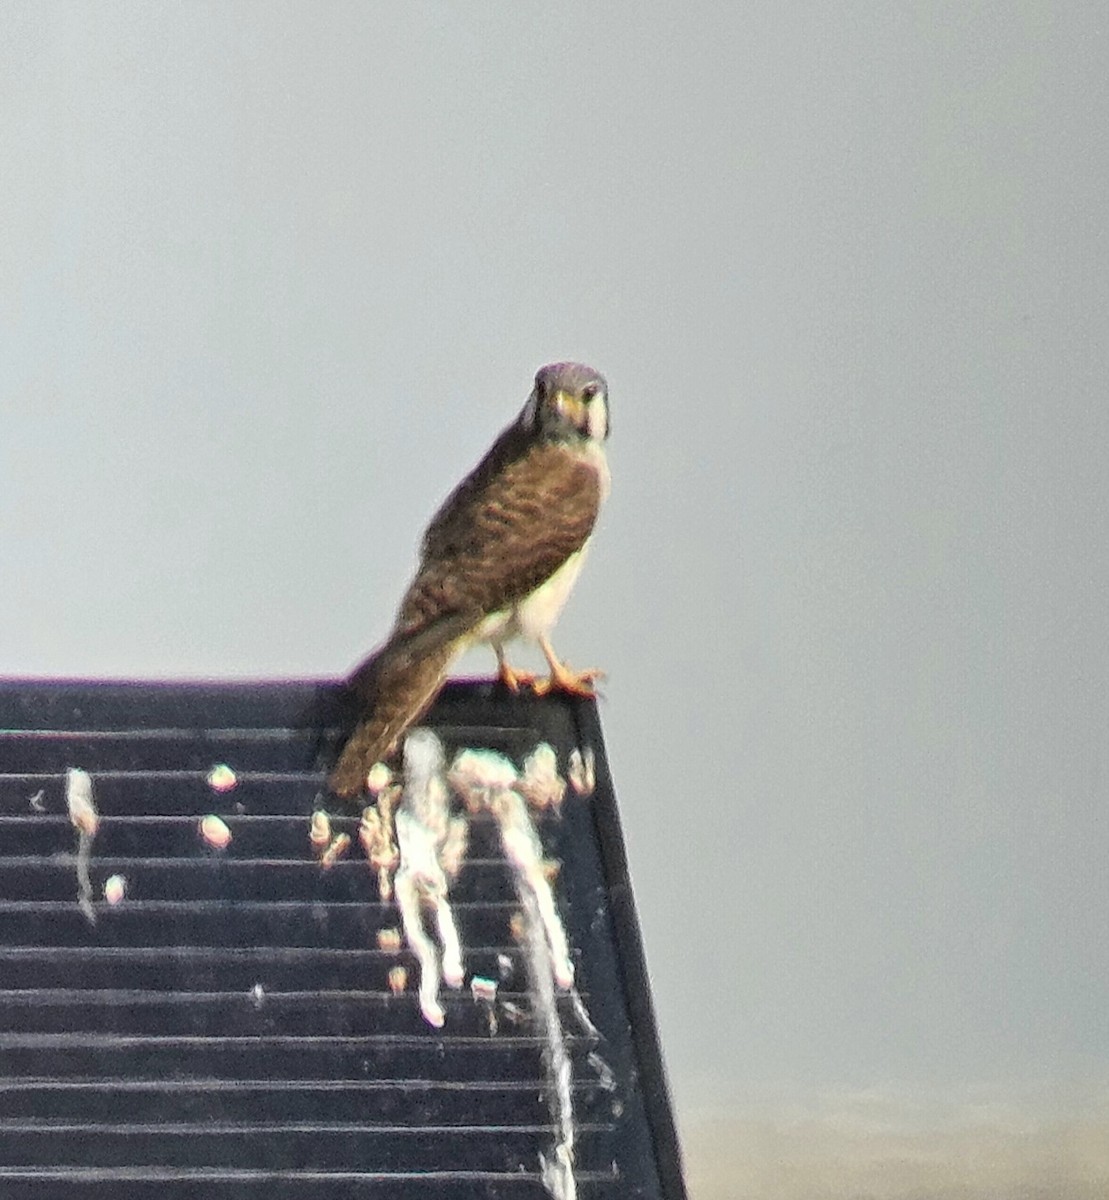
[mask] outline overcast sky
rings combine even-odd
[[[122,3],[0,3],[0,672],[51,676],[338,676],[385,633],[430,512],[518,409],[543,361],[579,357],[607,373],[612,393],[612,500],[555,643],[572,663],[608,669],[603,709],[671,1077],[680,1107],[772,1089],[1007,1086],[1109,1081],[1107,732],[1107,163],[1109,28],[1099,5],[753,1],[740,4]]]

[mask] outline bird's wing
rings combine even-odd
[[[421,543],[421,563],[448,549],[465,535],[471,523],[473,508],[480,503],[480,498],[499,476],[537,445],[526,429],[517,421],[506,427],[498,436],[477,466],[453,489],[430,521]]]
[[[473,630],[485,616],[508,609],[542,584],[573,554],[583,547],[594,527],[601,500],[601,480],[595,467],[580,456],[553,443],[536,444],[479,478],[497,447],[440,510],[425,536],[422,562],[401,606],[390,644],[424,654]]]

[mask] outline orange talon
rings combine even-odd
[[[576,671],[560,663],[557,669],[553,669],[550,677],[536,681],[533,686],[536,695],[544,695],[556,691],[587,698],[596,697],[594,681],[604,677],[604,672],[598,669],[588,669],[581,671]]]
[[[537,678],[534,674],[516,670],[509,665],[502,652],[498,650],[497,654],[498,662],[498,679],[511,693],[516,694],[524,687],[535,685]]]
[[[546,637],[539,637],[538,643],[549,664],[551,673],[547,679],[537,681],[534,685],[535,694],[542,695],[555,691],[559,691],[582,697],[591,698],[597,694],[593,681],[604,677],[604,672],[597,669],[588,669],[581,671],[575,671],[559,660]]]

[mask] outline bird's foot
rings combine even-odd
[[[553,692],[561,692],[585,698],[592,698],[596,696],[595,680],[604,678],[605,673],[598,669],[573,670],[563,663],[553,664],[550,677],[534,681],[533,688],[537,695],[543,695]]]
[[[514,694],[519,693],[522,688],[537,685],[537,676],[533,673],[515,670],[506,662],[502,660],[499,665],[498,676],[499,682]]]

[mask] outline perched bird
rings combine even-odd
[[[516,420],[502,432],[481,462],[452,492],[432,520],[423,538],[419,568],[401,603],[393,630],[383,645],[353,671],[346,687],[360,717],[328,780],[333,792],[346,797],[364,791],[369,768],[395,751],[404,732],[426,712],[440,690],[453,660],[471,644],[487,640],[497,655],[500,680],[513,691],[530,684],[540,693],[554,689],[590,696],[599,670],[572,671],[556,656],[548,637],[578,576],[610,478],[603,447],[609,431],[607,385],[603,376],[583,364],[567,362],[546,365],[538,371],[532,392]],[[519,637],[537,642],[550,666],[550,677],[538,680],[509,666],[504,644]]]

